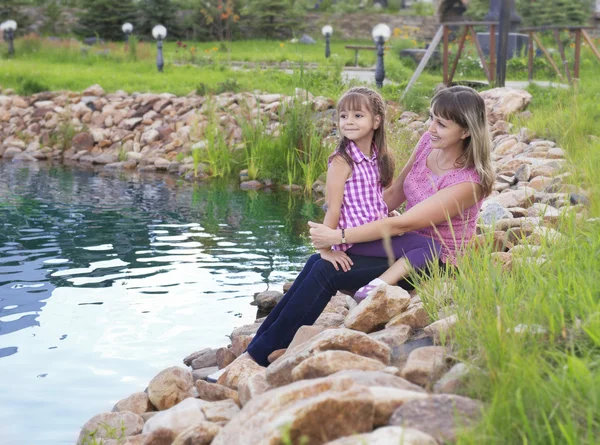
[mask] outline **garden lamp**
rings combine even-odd
[[[13,20],[7,20],[0,25],[0,29],[4,34],[4,38],[8,44],[8,52],[9,56],[14,56],[14,47],[13,43],[14,39],[14,33],[17,28],[17,23]]]
[[[386,41],[390,38],[391,34],[391,30],[389,26],[385,24],[378,24],[373,28],[372,33],[373,38],[376,44],[377,50],[377,58],[375,74],[375,79],[377,87],[380,88],[383,86],[383,82],[385,77],[384,60],[384,45]]]
[[[156,25],[152,30],[152,35],[157,41],[157,57],[156,62],[159,73],[163,71],[164,63],[162,51],[163,44],[163,40],[167,34],[167,29],[162,25]]]
[[[325,51],[325,57],[329,59],[330,53],[330,39],[333,30],[331,25],[327,25],[322,28],[322,33],[325,37],[326,44]]]
[[[131,23],[127,22],[122,25],[122,31],[124,32],[125,36],[125,42],[127,45],[129,41],[129,37],[133,30],[133,26]]]

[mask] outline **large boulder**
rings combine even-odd
[[[388,323],[392,318],[407,308],[410,302],[410,296],[407,291],[397,286],[390,286],[386,284],[382,284],[373,290],[364,301],[363,301],[347,315],[344,324],[347,328],[368,333],[374,331]]]
[[[417,429],[431,435],[440,443],[455,443],[457,431],[461,428],[468,428],[476,424],[482,415],[483,404],[479,401],[459,396],[458,395],[434,395],[424,399],[407,401],[394,412],[389,421],[389,425]]]
[[[418,348],[414,350],[409,354],[408,359],[402,371],[402,377],[414,383],[421,385],[426,385],[434,381],[442,375],[448,367],[450,360],[448,356],[448,352],[444,347],[436,346],[425,346],[427,347]]]
[[[292,377],[293,381],[322,377],[330,375],[343,370],[353,369],[358,370],[373,371],[382,370],[387,365],[375,359],[365,357],[346,351],[339,351],[333,350],[321,352],[303,361],[292,370]]]
[[[387,345],[371,338],[364,333],[346,329],[329,329],[318,334],[307,341],[288,351],[268,367],[266,377],[270,385],[274,387],[285,385],[293,381],[292,370],[302,362],[320,352],[334,350],[347,351],[365,357],[377,360],[384,364],[389,364],[390,356],[390,350]]]
[[[154,411],[154,406],[150,402],[148,395],[144,392],[137,392],[122,400],[116,403],[112,411],[115,412],[129,411],[139,415],[143,413]]]
[[[229,365],[226,370],[219,378],[217,382],[219,384],[227,387],[236,391],[238,391],[239,386],[246,380],[256,373],[265,369],[259,365],[253,360],[250,358],[239,358]]]
[[[210,445],[214,438],[221,429],[221,426],[211,422],[201,422],[192,426],[191,426],[180,433],[172,443],[172,445]]]
[[[151,402],[158,410],[165,410],[170,408],[187,398],[192,396],[191,390],[193,387],[193,380],[191,372],[185,369],[178,367],[171,367],[162,371],[153,378],[148,386],[148,395]]]
[[[230,399],[234,401],[239,404],[238,392],[231,389],[225,386],[214,383],[210,383],[206,381],[202,380],[197,380],[195,383],[196,390],[197,389],[199,398],[206,401],[218,401],[223,400]]]
[[[254,374],[247,379],[243,381],[238,385],[239,391],[239,403],[243,406],[247,404],[250,400],[259,395],[265,392],[270,389],[270,386],[266,380],[266,370],[263,370]]]
[[[371,386],[369,389],[373,398],[375,411],[374,414],[374,426],[377,427],[387,424],[391,416],[398,407],[410,400],[421,399],[429,397],[429,395],[425,392],[420,392],[381,386]]]
[[[327,443],[326,445],[415,445],[438,445],[435,439],[427,434],[415,429],[407,428],[396,426],[387,427],[379,428],[371,433],[359,434],[341,438]]]
[[[306,437],[307,443],[319,445],[331,440],[351,434],[372,431],[374,407],[372,396],[367,388],[356,384],[348,377],[329,377],[324,378],[296,382],[289,385],[271,390],[252,399],[236,417],[223,428],[215,438],[211,445],[253,445],[261,443],[280,444],[286,428],[292,443],[298,443],[301,437]]]
[[[116,430],[119,439],[138,434],[141,432],[144,425],[143,419],[138,415],[131,412],[126,411],[122,412],[118,412],[102,413],[95,416],[85,423],[80,433],[77,443],[79,445],[90,443],[92,437],[97,440],[113,438]]]
[[[523,90],[505,87],[501,88],[495,88],[481,92],[480,94],[483,98],[485,102],[489,120],[492,125],[499,120],[508,121],[508,117],[515,113],[522,111],[528,106],[532,99],[532,95],[528,92]]]
[[[210,403],[199,399],[189,398],[167,410],[158,413],[146,421],[143,427],[143,433],[151,433],[159,429],[164,428],[172,431],[176,434],[179,434],[188,428],[207,420],[205,415],[202,410],[206,406]]]

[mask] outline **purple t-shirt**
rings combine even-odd
[[[427,157],[432,150],[429,132],[426,132],[419,141],[416,151],[415,161],[404,182],[404,193],[407,200],[406,211],[433,195],[439,190],[465,182],[480,184],[481,180],[474,167],[467,167],[450,171],[440,176],[433,173],[427,166]],[[444,262],[456,263],[456,257],[462,253],[475,234],[476,228],[476,223],[483,200],[480,200],[475,204],[449,220],[443,222],[435,227],[429,227],[414,231],[424,236],[432,237],[442,244],[441,259]]]

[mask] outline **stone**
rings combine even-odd
[[[229,365],[226,371],[221,375],[217,381],[218,384],[223,385],[231,389],[238,391],[239,385],[254,374],[265,369],[249,358],[239,358]]]
[[[536,190],[528,187],[523,188],[525,189],[511,190],[505,193],[498,195],[493,198],[496,201],[501,205],[506,208],[515,207],[519,207],[528,208],[535,200],[535,196]]]
[[[110,438],[113,430],[117,431],[119,435],[118,439],[141,433],[144,425],[144,422],[140,416],[131,412],[126,411],[124,412],[118,412],[102,413],[93,417],[84,424],[77,440],[77,445],[82,445],[90,443],[90,438],[92,437],[97,440]]]
[[[216,359],[217,350],[210,348],[206,348],[194,352],[183,359],[183,363],[187,366],[192,366],[195,359],[200,359],[199,364],[204,364],[204,366],[198,366],[193,369],[197,369],[203,367],[215,366],[217,364]]]
[[[515,173],[515,177],[517,181],[529,181],[531,174],[531,166],[528,164],[523,164],[517,169]]]
[[[283,427],[288,429],[292,443],[299,443],[300,437],[305,436],[306,443],[317,445],[351,434],[372,431],[374,407],[372,397],[368,389],[354,383],[350,378],[338,377],[325,378],[302,381],[271,390],[254,398],[244,406],[243,410],[226,425],[213,440],[212,445],[251,445],[261,443],[281,443]]]
[[[279,349],[274,351],[267,357],[267,361],[270,363],[272,363],[277,359],[283,355],[287,350],[287,348],[283,348],[285,349]]]
[[[307,34],[303,34],[299,40],[298,38],[298,42],[304,44],[312,45],[316,44],[316,41],[311,37]]]
[[[522,111],[528,106],[532,99],[532,95],[528,92],[524,90],[503,87],[501,88],[495,88],[481,92],[480,94],[485,101],[490,123],[493,124],[499,120],[509,121],[509,116]]]
[[[148,386],[148,395],[151,402],[158,410],[165,410],[170,408],[187,398],[191,396],[190,391],[193,387],[193,382],[192,375],[188,370],[178,367],[171,367],[162,371],[151,380]]]
[[[512,253],[506,252],[493,252],[491,255],[492,264],[498,267],[501,267],[503,271],[509,271],[512,269],[513,257]]]
[[[195,382],[195,386],[198,393],[198,397],[203,400],[208,401],[218,401],[230,399],[239,404],[238,392],[219,384],[213,383],[209,383],[203,380],[198,380]]]
[[[217,365],[219,369],[223,369],[235,360],[236,356],[229,348],[223,347],[216,350],[216,357]]]
[[[19,152],[12,157],[14,163],[15,162],[37,162],[37,158],[32,155],[28,153]],[[8,158],[11,156],[7,157]]]
[[[491,225],[498,221],[502,219],[512,218],[512,214],[499,202],[494,199],[491,199],[484,201],[484,205],[482,205],[482,209],[479,215],[479,220],[485,224]]]
[[[94,146],[95,142],[93,136],[88,132],[83,132],[75,135],[72,139],[71,143],[71,147],[77,152],[81,150],[91,151]]]
[[[122,412],[127,411],[132,412],[139,415],[143,413],[154,411],[154,407],[151,403],[148,396],[145,392],[137,392],[122,400],[116,403],[112,411],[115,412]]]
[[[192,371],[192,377],[194,382],[198,380],[206,380],[208,376],[218,371],[220,369],[216,366],[213,366],[204,368],[197,369]]]
[[[396,388],[393,388],[381,386],[373,386],[368,388],[373,398],[375,407],[374,418],[374,427],[382,426],[387,424],[391,416],[398,407],[410,400],[421,399],[429,397],[429,395],[425,392],[419,392]]]
[[[240,183],[240,188],[243,190],[256,190],[260,189],[264,186],[263,185],[260,181],[255,180],[251,180],[249,181],[245,181]]]
[[[188,398],[168,409],[157,413],[144,424],[143,429],[143,433],[147,434],[162,428],[168,429],[177,435],[190,427],[207,420],[201,409],[210,403],[199,399],[192,398]]]
[[[393,317],[386,325],[386,329],[397,325],[407,325],[414,329],[419,329],[427,326],[430,322],[430,317],[422,303],[418,303],[416,304],[412,304],[403,312]]]
[[[211,402],[201,407],[201,409],[207,420],[215,423],[222,422],[229,422],[234,416],[240,412],[240,409],[237,403],[231,399],[227,399],[219,401]]]
[[[429,336],[433,338],[435,343],[437,344],[448,339],[452,333],[454,327],[458,321],[458,318],[455,314],[445,318],[434,322],[428,326],[424,328],[424,333]]]
[[[386,365],[389,364],[389,357],[390,351],[389,347],[385,344],[372,339],[363,333],[347,329],[331,329],[326,330],[312,338],[312,339],[293,348],[288,348],[287,352],[268,367],[266,377],[270,385],[276,387],[292,382],[292,370],[303,361],[320,352],[331,350],[337,350],[346,351],[379,361]]]
[[[143,145],[148,145],[160,139],[160,135],[158,131],[154,129],[151,129],[147,130],[141,135],[140,142]]]
[[[92,159],[92,163],[95,164],[103,165],[110,164],[118,161],[118,155],[113,153],[104,153],[96,156]]]
[[[459,390],[467,386],[467,378],[469,374],[469,367],[463,363],[457,363],[445,374],[436,382],[433,388],[434,393],[455,393]]]
[[[384,343],[391,347],[397,346],[403,344],[409,339],[412,332],[412,328],[407,325],[400,324],[396,325],[393,325],[382,330],[368,334],[372,338],[376,340]]]
[[[267,312],[272,310],[275,306],[283,297],[283,293],[278,291],[265,291],[259,293],[255,295],[254,300],[260,310]]]
[[[104,90],[100,85],[96,84],[94,84],[86,89],[82,94],[84,95],[82,96],[93,96],[102,97],[106,95],[105,91]]]
[[[244,353],[254,337],[254,335],[240,335],[235,337],[232,341],[232,346],[231,350],[236,357],[238,357]]]
[[[230,335],[230,337],[232,340],[236,337],[240,335],[251,335],[256,334],[261,324],[262,323],[253,323],[255,324],[245,325],[235,329],[234,330]]]
[[[389,322],[393,317],[400,313],[408,307],[410,300],[410,296],[407,291],[397,286],[391,286],[386,284],[382,284],[377,287],[354,309],[349,313],[344,322],[345,327],[351,329],[368,333],[373,331]]]
[[[455,442],[459,428],[468,428],[475,425],[479,421],[483,407],[481,402],[464,397],[453,395],[433,395],[429,398],[418,400],[412,400],[405,403],[394,412],[389,421],[389,425],[400,425],[406,428],[414,428],[431,435],[440,443]]]
[[[493,153],[496,155],[502,156],[506,154],[514,148],[518,142],[516,138],[510,137],[505,139],[498,143],[499,144],[494,147]]]
[[[436,346],[428,346],[413,350],[409,355],[406,363],[401,373],[402,377],[416,384],[424,386],[431,383],[439,378],[446,369],[450,360],[448,356],[448,352],[444,347]]]
[[[216,435],[218,434],[222,427],[221,426],[211,422],[200,422],[182,431],[175,439],[172,443],[172,445],[210,445]],[[152,442],[147,445],[154,445]]]
[[[337,328],[343,325],[346,317],[343,315],[336,312],[325,312],[324,310],[314,323],[313,326],[321,327],[326,329],[329,328]]]
[[[318,353],[303,361],[292,370],[291,376],[294,381],[322,377],[333,374],[342,370],[353,369],[371,371],[382,370],[387,365],[375,359],[368,358],[346,351],[340,351],[332,350]]]
[[[338,377],[346,377],[350,378],[357,384],[369,387],[384,387],[395,388],[413,392],[418,392],[425,393],[424,389],[395,374],[391,374],[387,372],[381,371],[346,370],[344,370],[332,375]]]
[[[399,426],[388,426],[377,429],[371,433],[357,434],[345,437],[329,442],[324,445],[438,445],[435,439],[429,435],[419,430],[408,428],[403,428]]]
[[[247,379],[243,381],[239,384],[239,401],[242,406],[246,405],[251,399],[267,391],[271,387],[266,380],[266,371],[264,370],[254,374]]]

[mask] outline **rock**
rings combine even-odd
[[[469,374],[469,367],[463,363],[457,363],[443,376],[436,383],[433,389],[435,393],[456,393],[460,389],[465,387],[467,383],[466,381]]]
[[[343,325],[346,317],[343,315],[336,312],[322,312],[321,314],[314,323],[312,326],[321,327],[325,329],[330,328],[337,328]]]
[[[265,291],[259,293],[255,295],[254,300],[260,310],[267,312],[272,310],[275,306],[283,297],[283,293],[276,291]]]
[[[491,255],[491,260],[493,265],[501,267],[503,271],[509,271],[512,269],[513,255],[508,252],[493,252]]]
[[[260,189],[264,186],[263,185],[260,181],[254,180],[249,180],[251,181],[247,181],[241,182],[240,187],[243,190],[256,190]]]
[[[411,382],[424,386],[436,380],[447,368],[449,360],[448,353],[444,347],[434,346],[429,346],[416,349],[409,354],[406,364],[402,370],[401,376]]]
[[[291,287],[294,283],[293,281],[289,282],[284,283],[283,288],[283,293],[286,293]]]
[[[276,387],[284,385],[292,381],[292,370],[303,361],[322,351],[335,350],[347,351],[365,357],[375,359],[386,365],[389,364],[389,358],[390,350],[387,345],[370,338],[366,334],[346,329],[331,329],[326,330],[312,338],[312,339],[293,348],[288,348],[287,352],[268,367],[266,377],[270,385]]]
[[[193,381],[191,373],[187,370],[179,367],[171,367],[162,371],[151,380],[148,386],[148,395],[151,402],[158,410],[165,410],[170,408],[187,398],[191,396],[190,391],[193,386]]]
[[[381,370],[387,366],[380,361],[360,356],[347,351],[327,351],[316,354],[303,361],[292,370],[291,376],[294,381],[322,377],[330,375],[339,371],[351,369],[370,371]]]
[[[271,390],[254,398],[244,406],[243,410],[224,427],[215,438],[211,445],[251,445],[261,443],[281,443],[282,429],[287,427],[292,443],[298,443],[301,436],[306,437],[306,444],[319,445],[331,440],[351,434],[372,431],[374,406],[370,391],[366,388],[355,384],[351,379],[342,377],[328,377],[326,378],[295,382],[289,385]]]
[[[438,445],[434,438],[423,432],[415,429],[408,428],[404,428],[397,426],[390,426],[379,428],[370,433],[360,434],[345,437],[329,442],[324,445]]]
[[[84,95],[82,96],[93,96],[102,97],[106,95],[105,91],[103,89],[100,85],[96,84],[94,84],[86,89],[82,94]]]
[[[212,422],[201,422],[182,431],[175,439],[172,443],[172,445],[210,445],[216,435],[218,434],[222,427]],[[154,445],[154,443],[149,444],[147,445]]]
[[[230,399],[239,404],[238,392],[219,384],[213,383],[209,383],[203,380],[197,380],[195,383],[199,398],[206,401],[218,401]]]
[[[452,315],[448,317],[440,320],[438,320],[426,327],[424,329],[425,334],[433,338],[435,343],[439,343],[448,339],[451,334],[451,332],[459,319],[456,315]]]
[[[324,327],[318,326],[310,326],[306,325],[299,328],[287,349],[289,351],[293,350],[297,346],[307,342],[325,330]]]
[[[229,348],[224,347],[217,349],[216,355],[217,365],[219,369],[223,369],[235,360],[236,356]]]
[[[210,367],[209,367],[198,369],[192,371],[192,377],[194,382],[198,380],[206,380],[207,377],[212,374],[218,371],[220,369],[216,366],[212,366]]]
[[[150,402],[148,395],[144,392],[137,392],[124,399],[116,403],[112,411],[117,412],[129,411],[139,415],[143,413],[154,411],[154,406]]]
[[[313,38],[306,34],[303,34],[301,38],[299,39],[298,40],[299,43],[305,44],[312,45],[316,44],[316,42]]]
[[[455,395],[434,395],[425,399],[408,401],[395,411],[389,421],[389,425],[401,425],[406,428],[414,428],[431,435],[440,443],[455,442],[458,428],[468,428],[475,425],[479,421],[483,407],[482,402]]]
[[[430,317],[422,303],[418,303],[416,304],[412,304],[403,312],[393,317],[386,325],[386,329],[397,325],[407,325],[414,329],[418,329],[427,326],[430,322]]]
[[[14,163],[15,162],[37,162],[37,158],[28,153],[18,152],[20,153],[18,153],[12,157]]]
[[[83,132],[75,135],[72,139],[71,143],[71,147],[77,152],[81,150],[91,151],[94,146],[95,142],[93,136],[88,132]]]
[[[187,366],[193,366],[193,362],[198,359],[197,365],[204,365],[194,367],[194,369],[198,369],[202,367],[208,367],[217,365],[216,357],[218,349],[205,348],[195,352],[187,356],[183,359],[183,363]]]
[[[230,337],[232,340],[236,337],[240,335],[251,335],[256,334],[261,324],[262,323],[256,323],[249,325],[245,325],[235,329],[234,330],[230,335]]]
[[[143,433],[150,433],[158,429],[165,428],[171,430],[175,435],[179,434],[188,428],[207,420],[201,409],[211,403],[199,399],[189,398],[184,400],[180,403],[164,411],[159,412],[147,421],[143,427]]]
[[[133,117],[135,118],[130,118],[122,120],[119,124],[119,128],[130,131],[135,129],[139,124],[141,124],[143,119],[138,117]]]
[[[264,370],[265,369],[249,358],[241,358],[236,360],[235,360],[219,378],[217,383],[237,391],[240,384],[257,372]]]
[[[409,339],[413,329],[409,326],[400,324],[391,326],[379,331],[368,334],[371,338],[384,343],[391,347],[397,346],[403,344]]]
[[[508,121],[509,116],[524,110],[532,100],[532,96],[529,92],[522,90],[504,87],[502,88],[495,88],[481,92],[480,94],[485,101],[490,123],[493,124],[499,120]]]
[[[369,389],[374,400],[375,409],[374,418],[374,426],[376,427],[386,425],[395,410],[409,400],[422,399],[430,396],[425,392],[419,392],[395,388],[372,386]]]
[[[266,371],[264,370],[254,374],[247,379],[243,381],[239,384],[239,401],[242,406],[246,405],[251,399],[261,394],[270,389],[270,386],[266,380]]]
[[[493,199],[488,200],[484,201],[484,205],[482,205],[482,209],[479,215],[479,220],[485,224],[490,225],[495,224],[496,221],[503,219],[512,218],[512,214],[499,202]]]
[[[408,307],[410,300],[410,296],[407,291],[397,286],[391,286],[383,284],[376,288],[354,309],[347,316],[344,323],[345,327],[356,330],[368,333],[373,331],[389,322],[394,317]]]
[[[274,351],[267,357],[267,361],[270,363],[272,363],[277,359],[283,355],[287,350],[287,348],[283,349],[279,349]]]
[[[142,135],[140,139],[140,143],[143,145],[148,145],[160,139],[160,135],[158,131],[154,129],[150,129],[145,131]]]
[[[420,392],[425,393],[425,390],[421,387],[412,383],[405,379],[396,375],[381,371],[344,370],[332,375],[338,377],[349,377],[357,384],[369,387],[387,387],[400,389],[413,392]]]
[[[518,190],[512,190],[505,193],[498,195],[493,198],[496,201],[501,205],[506,208],[515,207],[520,207],[527,208],[534,202],[536,190],[528,187]]]
[[[514,148],[518,142],[516,138],[510,137],[505,139],[498,143],[494,148],[493,152],[495,155],[502,156],[506,154]]]
[[[515,177],[517,181],[529,181],[531,173],[531,166],[528,164],[524,164],[519,167],[515,173]]]
[[[101,413],[93,417],[84,424],[80,433],[77,444],[82,445],[90,443],[92,437],[97,440],[102,439],[114,438],[114,430],[119,435],[118,439],[137,434],[141,432],[144,425],[142,418],[138,415],[131,412],[126,411],[120,412]]]
[[[118,160],[118,156],[116,154],[110,153],[104,153],[97,156],[92,159],[92,163],[95,164],[104,165],[114,163]]]
[[[254,335],[240,335],[235,337],[232,341],[232,347],[231,351],[237,358],[244,353],[254,337]]]
[[[229,422],[234,416],[240,412],[240,409],[237,403],[231,399],[227,399],[225,400],[212,402],[204,405],[201,409],[207,420],[215,423],[224,422]]]

